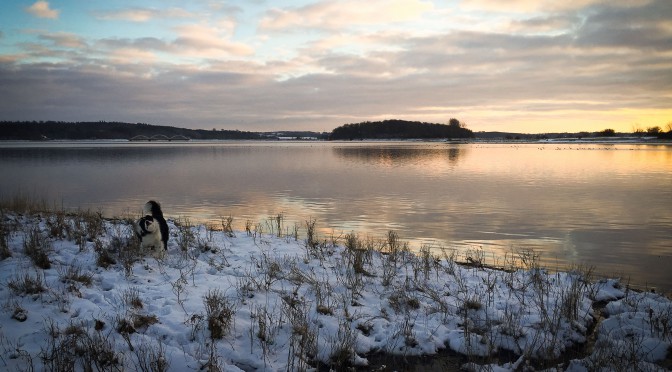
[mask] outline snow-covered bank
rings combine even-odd
[[[83,369],[84,364],[95,369],[160,371],[211,370],[303,370],[326,364],[336,368],[346,365],[367,366],[366,354],[380,352],[401,355],[435,354],[442,348],[451,348],[476,362],[505,370],[557,366],[563,354],[595,338],[590,354],[559,366],[571,370],[661,370],[672,341],[672,302],[659,294],[630,292],[615,280],[589,281],[589,270],[552,274],[538,267],[534,255],[524,251],[508,260],[512,269],[521,265],[527,268],[504,271],[480,267],[477,254],[470,258],[472,265],[459,265],[450,251],[439,257],[427,250],[411,254],[394,232],[382,240],[350,235],[339,237],[319,236],[311,223],[294,228],[283,227],[279,219],[248,225],[247,231],[229,231],[230,221],[223,220],[219,230],[170,221],[171,239],[165,260],[140,257],[128,221],[108,221],[90,213],[68,216],[63,214],[21,215],[10,213],[0,216],[0,275],[3,285],[0,289],[0,370],[24,370]],[[598,301],[605,303],[603,319],[590,334],[598,316],[591,305]],[[497,359],[502,355],[513,355],[512,360]]]

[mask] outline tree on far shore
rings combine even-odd
[[[615,130],[613,129],[605,129],[597,133],[599,135],[605,137],[611,137],[615,136]]]
[[[655,127],[651,127],[647,128],[647,134],[650,135],[654,135],[656,136],[662,133],[662,131],[660,127],[658,126],[653,126]]]

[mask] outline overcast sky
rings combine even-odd
[[[70,0],[35,1],[5,0],[0,7],[0,120],[124,121],[207,129],[274,130],[294,129],[327,131],[346,123],[394,118],[444,123],[455,117],[475,131],[559,132],[596,131],[608,128],[624,131],[653,126],[666,127],[672,120],[672,0],[435,0],[288,0],[284,1]]]

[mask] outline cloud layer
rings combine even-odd
[[[360,2],[315,1],[308,5],[266,8],[261,4],[244,8],[151,8],[95,9],[84,14],[108,33],[85,32],[88,27],[44,26],[28,29],[18,25],[0,28],[0,96],[0,120],[121,120],[193,127],[256,130],[289,129],[329,130],[344,123],[392,118],[446,122],[453,116],[463,120],[474,130],[510,130],[530,132],[600,130],[608,127],[623,130],[664,124],[672,120],[672,21],[665,15],[672,14],[670,1],[603,2],[596,0],[569,2],[562,6],[520,0],[501,10],[498,3],[486,0],[465,1],[452,6],[417,0]],[[37,18],[53,12],[47,2],[36,2],[28,11]],[[61,18],[77,10],[63,8]]]

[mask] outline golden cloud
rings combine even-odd
[[[26,9],[27,12],[39,18],[57,19],[60,11],[58,10],[51,9],[49,3],[46,1],[38,1]]]

